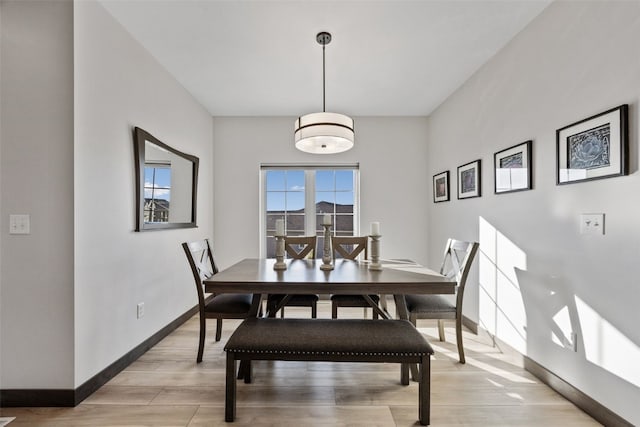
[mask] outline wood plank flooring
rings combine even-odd
[[[17,417],[8,427],[107,426],[251,426],[255,427],[282,426],[404,427],[417,425],[417,382],[405,388],[399,384],[399,365],[304,362],[254,362],[254,384],[238,382],[237,397],[238,401],[236,423],[224,423],[224,343],[239,321],[226,320],[221,343],[214,343],[215,321],[210,321],[203,363],[197,364],[198,319],[196,315],[75,408],[0,408],[0,417]],[[465,333],[464,339],[467,361],[465,365],[458,364],[453,323],[446,326],[447,342],[438,342],[435,321],[422,320],[417,324],[436,350],[432,363],[431,426],[596,426],[601,425],[523,369],[521,357],[517,354],[492,346],[488,336]],[[363,317],[363,309],[341,309],[339,317]],[[287,317],[309,317],[308,309],[287,308]],[[330,318],[329,301],[319,301],[319,317]]]

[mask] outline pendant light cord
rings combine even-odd
[[[325,83],[325,47],[324,43],[322,47],[323,55],[323,112],[326,112],[326,107],[325,100],[326,96]]]

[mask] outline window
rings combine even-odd
[[[144,170],[144,222],[169,222],[171,183],[171,164],[146,163]]]
[[[359,222],[358,211],[358,165],[336,166],[268,166],[262,165],[263,217],[261,230],[262,242],[262,255],[271,258],[275,256],[275,223],[277,219],[284,219],[286,234],[296,236],[317,234],[318,238],[317,251],[321,251],[324,243],[322,220],[323,214],[330,214],[332,218],[332,235],[345,236],[357,235]],[[321,253],[316,253],[316,257],[321,257]]]

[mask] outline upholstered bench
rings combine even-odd
[[[236,361],[269,360],[297,361],[367,362],[400,363],[404,364],[417,363],[421,368],[418,405],[419,409],[419,420],[422,425],[429,425],[430,397],[430,360],[433,350],[426,340],[410,322],[402,320],[325,319],[291,319],[251,318],[243,321],[229,339],[225,347],[227,353],[226,370],[226,386],[225,419],[228,422],[234,421],[236,408]],[[402,369],[401,384],[409,385],[408,369]],[[245,382],[250,382],[250,367],[245,378]]]

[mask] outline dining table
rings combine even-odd
[[[287,268],[283,270],[274,270],[275,259],[246,258],[236,263],[212,276],[204,281],[205,292],[217,294],[228,293],[250,293],[254,295],[254,302],[250,316],[257,316],[261,297],[268,294],[325,294],[368,295],[372,294],[393,295],[398,318],[409,320],[404,295],[409,294],[455,294],[457,282],[410,260],[393,260],[383,261],[381,270],[370,270],[368,262],[339,259],[334,261],[332,270],[320,270],[322,260],[316,259],[286,260]]]

